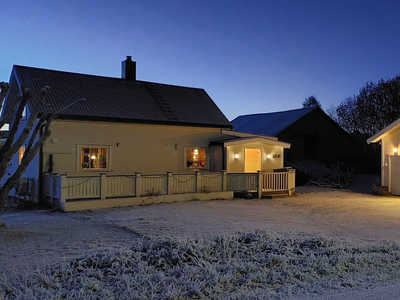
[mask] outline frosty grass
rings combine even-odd
[[[373,282],[395,278],[400,275],[400,252],[398,243],[383,242],[373,245],[350,244],[321,236],[317,237],[306,235],[281,236],[263,231],[257,231],[250,233],[220,236],[212,238],[193,239],[189,238],[144,238],[134,241],[133,247],[115,252],[107,251],[64,262],[55,266],[39,269],[31,275],[24,274],[0,273],[0,299],[201,299],[277,299],[286,298],[292,295],[303,295],[311,293],[321,293],[327,290],[361,286]]]

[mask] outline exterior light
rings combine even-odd
[[[398,152],[398,148],[396,146],[394,149],[394,153],[396,156]]]
[[[95,159],[96,157],[97,156],[93,155],[92,154],[91,159]]]
[[[235,154],[234,157],[235,159],[239,159],[239,154]]]
[[[267,156],[267,159],[270,159],[271,157],[271,155],[269,153]]]

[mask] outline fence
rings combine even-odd
[[[83,201],[97,199],[105,200],[106,199],[150,197],[164,195],[194,194],[204,193],[202,194],[218,193],[230,191],[257,191],[260,198],[264,192],[279,191],[294,191],[294,169],[288,172],[266,173],[261,172],[255,173],[227,173],[226,171],[213,173],[175,174],[168,172],[166,174],[146,175],[139,173],[132,175],[109,175],[102,173],[96,176],[68,176],[65,174],[46,174],[44,182],[45,191],[45,196],[49,203],[63,207],[63,203],[82,200]]]

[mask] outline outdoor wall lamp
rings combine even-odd
[[[394,151],[394,155],[397,155],[398,153],[398,149],[396,146],[393,151]]]
[[[267,159],[270,159],[271,157],[271,155],[269,153],[267,156]]]
[[[239,159],[239,154],[235,154],[234,157],[235,159]]]

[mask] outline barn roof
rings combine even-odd
[[[239,116],[233,120],[231,122],[234,127],[234,130],[256,134],[260,134],[270,136],[275,136],[288,127],[312,111],[318,108],[318,105],[313,107],[305,108],[269,113],[264,113],[244,115]]]
[[[101,121],[149,123],[179,125],[184,125],[227,128],[233,128],[229,121],[209,96],[204,89],[171,85],[142,81],[82,74],[53,70],[14,65],[10,81],[11,85],[16,83],[18,87],[23,83],[32,90],[33,95],[39,95],[41,89],[45,86],[50,86],[51,92],[47,99],[53,107],[53,111],[57,111],[79,99],[86,98],[85,102],[74,105],[61,114],[59,119],[97,120]],[[9,108],[10,104],[6,103],[5,111]],[[28,105],[34,105],[33,101]]]

